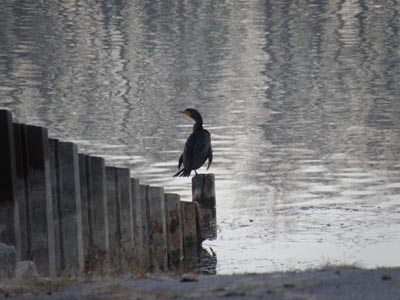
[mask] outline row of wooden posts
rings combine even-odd
[[[137,272],[163,271],[195,268],[200,254],[200,246],[202,241],[207,238],[211,239],[216,237],[215,187],[213,174],[199,175],[192,178],[192,202],[181,201],[178,194],[164,193],[164,188],[140,184],[139,180],[130,177],[130,169],[106,166],[104,158],[78,153],[77,145],[48,137],[47,129],[42,127],[13,123],[11,111],[0,109],[0,242],[15,245],[18,260],[33,260],[36,264],[40,274],[44,276],[79,275],[89,272],[107,273],[122,270]]]

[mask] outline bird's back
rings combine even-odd
[[[211,145],[211,140],[210,135],[208,131],[204,129],[200,129],[195,131],[191,134],[186,142],[183,155],[183,163],[184,167],[191,170],[195,170],[199,168],[203,165],[207,158]]]

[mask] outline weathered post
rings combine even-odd
[[[150,220],[149,203],[150,205],[149,197],[149,193],[150,185],[140,185],[140,196],[141,208],[140,212],[141,226],[140,231],[141,229],[141,235],[142,239],[141,243],[142,245],[141,252],[137,254],[141,259],[139,260],[141,272],[148,272],[150,269]]]
[[[119,204],[120,232],[120,238],[121,261],[124,269],[130,269],[133,267],[134,247],[134,231],[132,209],[131,185],[130,176],[130,170],[127,168],[116,168],[117,185]]]
[[[121,267],[120,250],[119,248],[121,237],[119,218],[120,218],[119,213],[119,203],[117,195],[118,193],[116,181],[116,168],[106,166],[106,179],[107,201],[108,227],[109,243],[109,247],[110,261],[113,266]]]
[[[141,197],[140,184],[138,179],[131,178],[131,195],[132,209],[131,214],[132,214],[134,245],[134,259],[135,271],[140,271],[141,267],[141,263],[143,250],[142,224],[142,214]]]
[[[19,232],[15,233],[18,228],[15,223],[20,224],[15,222],[18,217],[17,213],[14,214],[14,204],[16,197],[16,168],[15,151],[14,130],[12,122],[12,115],[10,111],[2,109],[0,112],[0,144],[1,142],[0,151],[0,242],[3,242],[9,245],[19,246],[20,248],[21,242],[19,236]],[[18,207],[15,211],[18,212]],[[16,240],[17,237],[19,241]]]
[[[79,275],[83,273],[84,265],[82,230],[82,219],[79,170],[79,161],[77,149],[77,145],[66,142],[60,142],[60,165],[62,184],[62,197],[61,202],[63,215],[61,220],[62,224],[62,235],[64,251],[65,273],[69,275]]]
[[[16,230],[17,233],[19,231],[20,238],[16,240],[17,261],[27,260],[29,256],[29,246],[30,244],[28,232],[30,231],[30,215],[29,217],[30,209],[26,206],[29,202],[29,194],[26,149],[26,126],[22,124],[14,123],[14,131],[16,166],[16,209],[18,212],[18,217],[16,221],[19,226],[19,230]]]
[[[29,174],[29,183],[31,218],[31,255],[33,260],[37,265],[38,270],[41,275],[54,277],[56,275],[55,262],[55,250],[54,237],[53,214],[51,191],[50,164],[49,157],[49,145],[47,129],[35,126],[27,126],[26,135],[27,133],[27,150]]]
[[[215,239],[217,235],[216,222],[216,210],[215,187],[215,178],[214,174],[198,174],[192,178],[192,198],[193,202],[199,203],[200,209],[201,239]]]
[[[79,168],[80,184],[81,200],[82,222],[82,237],[83,243],[84,265],[84,271],[87,272],[90,270],[89,255],[89,247],[91,239],[89,221],[89,203],[91,195],[89,194],[90,188],[90,181],[89,177],[90,171],[90,161],[88,156],[83,154],[79,154]]]
[[[181,212],[181,204],[179,195],[175,194],[166,193],[165,196],[166,218],[167,237],[168,251],[168,265],[170,270],[175,270],[179,268],[183,257],[183,242]]]
[[[49,139],[50,159],[50,166],[51,188],[52,195],[53,213],[54,236],[55,254],[55,262],[56,276],[60,275],[65,268],[64,253],[64,248],[62,236],[63,235],[62,218],[63,213],[62,208],[62,182],[61,178],[60,157],[60,144],[59,140],[55,139]]]
[[[165,200],[165,199],[162,187],[156,187],[150,186],[149,193],[149,201],[150,239],[150,256],[151,270],[156,272],[159,271],[166,271],[168,268],[167,241],[166,232]]]
[[[131,195],[130,178],[130,170],[125,168],[106,167],[107,189],[108,216],[110,249],[111,261],[114,266],[126,269],[131,267],[134,254],[133,237],[134,239],[133,228]]]
[[[192,202],[181,201],[181,207],[183,234],[184,270],[189,271],[193,270],[199,267],[199,252],[200,242],[198,235],[198,223],[196,209],[196,203]]]
[[[90,224],[92,237],[91,240],[92,242],[90,254],[91,260],[91,268],[104,273],[107,263],[107,259],[109,248],[108,219],[107,208],[106,186],[105,165],[104,159],[100,157],[89,157],[90,163],[90,194],[91,196],[89,204],[90,218],[89,222]]]

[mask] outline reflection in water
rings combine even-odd
[[[399,249],[400,228],[399,139],[399,44],[399,8],[396,1],[319,1],[315,2],[283,1],[154,1],[60,2],[4,0],[0,10],[0,105],[10,108],[20,121],[49,127],[51,135],[78,143],[81,151],[106,156],[109,164],[128,166],[144,183],[165,186],[167,191],[180,193],[184,199],[190,199],[190,180],[172,178],[185,139],[191,130],[191,123],[175,112],[192,106],[200,110],[213,137],[214,161],[211,171],[216,174],[219,234],[218,240],[207,243],[218,253],[217,271],[221,273],[296,269],[317,266],[326,262],[359,263],[363,266],[400,265],[395,249]]]
[[[201,249],[200,258],[200,264],[201,262],[200,270],[203,274],[214,275],[216,274],[217,262],[217,255],[211,247],[210,246],[209,251],[203,248]]]

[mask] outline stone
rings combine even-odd
[[[9,278],[13,277],[15,271],[16,263],[16,251],[14,246],[7,245],[3,243],[0,243],[0,278]]]
[[[28,261],[21,261],[17,262],[16,268],[15,271],[15,276],[17,279],[21,279],[25,280],[30,279],[37,279],[39,276],[39,272],[38,274],[37,268],[34,262],[32,261],[26,260]]]

